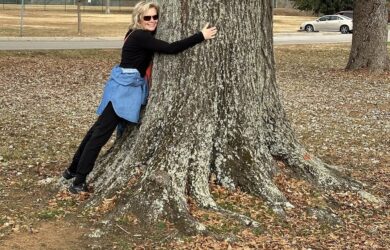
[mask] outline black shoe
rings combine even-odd
[[[67,180],[69,180],[75,177],[76,177],[76,173],[71,172],[67,169],[63,172],[62,177],[65,178]]]
[[[71,184],[68,189],[69,191],[70,192],[74,194],[79,194],[81,192],[89,192],[87,184],[84,181],[83,183],[77,184]]]

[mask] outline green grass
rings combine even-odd
[[[156,224],[158,225],[156,225],[159,230],[165,230],[167,228],[167,224],[165,222],[161,221]]]
[[[8,221],[7,220],[6,218],[5,218],[0,218],[0,226],[1,226]]]
[[[259,227],[255,228],[253,228],[252,231],[253,234],[257,236],[259,236],[264,233],[265,233],[265,230],[263,228]]]
[[[234,225],[230,223],[225,223],[222,225],[212,225],[208,226],[208,229],[213,232],[219,234],[225,234],[230,233],[237,234],[242,230],[242,226],[238,225]]]
[[[64,211],[59,209],[54,209],[52,210],[48,209],[43,211],[42,210],[39,214],[38,212],[38,218],[44,220],[48,220],[56,218],[64,214]]]

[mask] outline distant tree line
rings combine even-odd
[[[354,0],[291,0],[293,3],[294,8],[301,10],[307,11],[311,11],[315,14],[333,14],[336,12],[343,10],[352,10],[353,8],[353,4]]]
[[[352,10],[353,8],[354,0],[289,0],[293,3],[293,7],[297,9],[307,11],[311,11],[315,14],[325,14],[325,15],[329,14],[333,14],[340,11],[345,10]],[[390,0],[387,0],[387,6],[390,7]]]

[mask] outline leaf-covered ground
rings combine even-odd
[[[309,151],[319,156],[326,162],[341,166],[355,179],[367,184],[366,190],[383,199],[385,203],[381,206],[370,203],[349,192],[322,192],[303,181],[290,177],[288,171],[281,171],[275,180],[296,208],[288,210],[285,218],[278,217],[261,200],[239,192],[231,193],[212,184],[213,193],[218,203],[227,208],[250,216],[261,222],[262,228],[246,228],[235,221],[191,206],[193,214],[214,232],[225,237],[217,238],[200,236],[194,237],[181,237],[171,225],[163,221],[152,227],[145,228],[131,215],[119,218],[110,234],[103,235],[96,223],[105,211],[112,208],[114,201],[107,200],[102,206],[92,211],[79,211],[79,206],[87,197],[73,197],[63,192],[58,193],[48,182],[55,182],[57,177],[67,165],[82,137],[95,118],[95,110],[102,92],[102,88],[111,68],[119,59],[119,50],[27,52],[0,52],[0,226],[0,249],[109,249],[148,248],[235,249],[239,248],[290,249],[386,249],[390,244],[390,152],[390,74],[370,75],[365,72],[347,72],[343,70],[348,58],[349,47],[345,45],[327,45],[315,46],[280,46],[276,48],[277,76],[285,107],[299,139]],[[310,208],[323,208],[327,207],[341,219],[340,223],[326,223],[312,214]]]

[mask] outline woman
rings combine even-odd
[[[102,100],[98,108],[97,113],[99,116],[97,120],[87,133],[80,145],[73,158],[71,165],[64,171],[63,176],[66,179],[70,179],[75,178],[69,189],[70,193],[88,192],[86,181],[87,176],[92,170],[95,162],[101,149],[110,138],[117,125],[126,121],[134,123],[138,123],[141,106],[146,104],[148,92],[148,86],[145,77],[146,71],[152,60],[154,52],[173,54],[181,52],[205,40],[214,38],[217,32],[215,27],[208,28],[208,24],[199,32],[185,39],[172,43],[168,43],[154,38],[159,16],[159,7],[156,3],[141,1],[135,7],[132,14],[132,24],[128,33],[122,49],[122,55],[120,65],[113,68],[109,79],[105,87]]]

